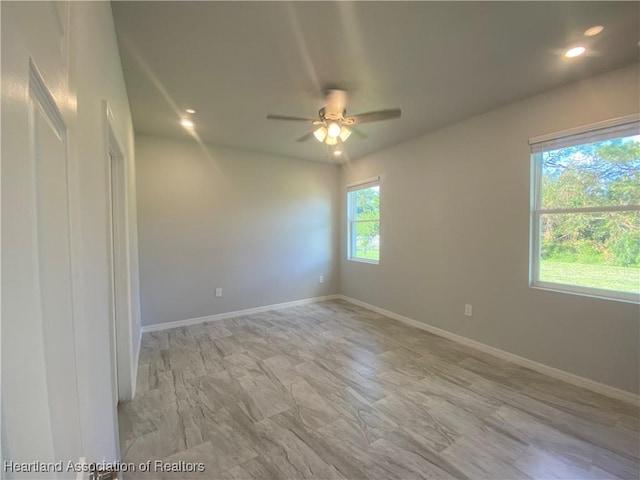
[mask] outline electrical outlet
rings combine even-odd
[[[320,275],[318,279],[318,281],[320,284],[324,283],[324,279],[323,275]]]
[[[218,297],[222,297],[222,288],[216,288],[215,292],[215,296]]]
[[[465,316],[471,317],[472,315],[472,305],[468,304],[465,304],[465,307],[464,312]]]

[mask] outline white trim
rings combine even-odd
[[[133,360],[132,369],[132,386],[131,395],[132,399],[135,398],[137,383],[137,378],[139,362],[139,358],[141,349],[142,339],[142,330],[138,336],[137,349],[134,356]]]
[[[369,259],[358,257],[353,257],[351,258],[347,258],[347,261],[376,265],[379,265],[379,260]]]
[[[330,295],[303,299],[293,301],[263,306],[211,315],[175,321],[152,325],[142,326],[142,333],[158,331],[216,321],[247,315],[296,306],[309,304],[338,298],[342,298],[339,294]]]
[[[640,113],[638,113],[629,115],[606,120],[564,130],[557,132],[542,135],[530,138],[528,143],[531,145],[557,139],[560,138],[585,133],[592,131],[640,121]]]
[[[102,100],[101,105],[105,146],[105,157],[109,197],[109,233],[111,237],[110,260],[110,275],[112,282],[112,293],[115,297],[114,312],[116,322],[115,329],[115,338],[117,370],[115,380],[117,386],[118,400],[123,401],[132,400],[135,388],[135,376],[138,370],[132,370],[136,360],[133,356],[133,299],[131,295],[131,260],[130,256],[128,206],[128,192],[127,159],[114,127],[115,119],[107,100]]]
[[[627,302],[630,303],[640,303],[640,294],[636,293],[613,290],[587,287],[562,283],[557,283],[534,280],[529,287],[533,288],[560,293],[566,293],[592,297],[606,300]]]
[[[380,182],[381,180],[381,175],[377,175],[379,176],[371,177],[366,179],[360,180],[353,182],[347,184],[346,187],[347,189],[358,186],[367,184],[372,183]]]
[[[38,103],[45,114],[44,117],[50,124],[60,139],[66,143],[67,139],[67,126],[54,98],[48,89],[37,67],[31,58],[29,58],[29,81],[28,85],[29,91],[29,96]]]
[[[540,240],[540,217],[539,213],[541,204],[540,188],[541,184],[541,166],[543,156],[541,152],[531,154],[531,167],[530,204],[531,208],[530,221],[529,270],[530,273],[529,280],[530,285],[539,278]]]
[[[538,214],[552,214],[575,213],[589,213],[612,212],[640,211],[640,205],[632,205],[605,206],[599,207],[585,207],[565,208],[543,209],[538,210]]]
[[[379,218],[374,218],[376,219],[365,219],[355,220],[351,220],[351,223],[365,223],[370,222],[368,223],[374,222],[378,222],[380,221]]]
[[[337,295],[335,297],[376,312],[395,320],[456,342],[532,370],[603,395],[635,405],[640,405],[640,396],[628,391],[623,390],[540,363],[456,334],[447,331],[413,319],[343,295]]]

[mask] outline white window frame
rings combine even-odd
[[[376,221],[372,219],[362,220],[353,220],[354,215],[353,206],[350,197],[350,193],[361,190],[377,186],[379,187],[379,195],[382,195],[381,176],[358,181],[347,185],[347,259],[351,261],[372,264],[380,264],[380,250],[377,260],[359,257],[355,256],[355,247],[354,236],[356,223]],[[382,229],[380,209],[379,207],[377,222],[379,223],[379,236],[382,237]]]
[[[582,213],[593,213],[623,211],[640,211],[640,205],[628,205],[593,207],[542,209],[541,198],[542,162],[543,152],[570,146],[585,144],[593,141],[597,141],[599,136],[606,138],[617,138],[640,133],[640,113],[591,124],[555,133],[535,137],[528,140],[531,147],[531,210],[530,287],[560,292],[577,294],[627,302],[640,303],[640,295],[632,293],[612,290],[540,281],[540,238],[541,218],[543,214]],[[621,132],[614,136],[608,136],[614,132]]]

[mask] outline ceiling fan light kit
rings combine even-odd
[[[341,131],[340,126],[336,123],[335,122],[330,124],[329,125],[327,129],[328,136],[335,138],[339,136]]]
[[[346,91],[333,89],[327,91],[325,107],[321,108],[318,113],[319,120],[306,118],[271,114],[267,115],[267,119],[294,121],[301,121],[310,123],[318,128],[298,139],[299,143],[305,141],[313,136],[321,143],[331,146],[344,142],[350,137],[354,128],[349,128],[345,126],[352,126],[363,123],[368,123],[398,118],[402,115],[400,108],[370,112],[347,117],[345,108],[346,100]],[[362,132],[356,131],[361,138],[367,138]]]
[[[341,126],[336,123],[332,123],[327,127],[321,126],[313,132],[316,139],[321,143],[326,143],[329,145],[333,145],[336,143],[333,141],[339,137],[343,142],[348,139],[352,132],[344,126]]]
[[[340,133],[339,136],[340,138],[343,142],[347,140],[351,134],[352,133],[351,130],[350,130],[345,127],[341,127]]]
[[[323,142],[327,136],[327,130],[328,129],[323,126],[314,131],[314,135],[316,139],[320,142]]]

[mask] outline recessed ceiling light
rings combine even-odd
[[[333,153],[334,156],[339,156],[343,153],[339,150],[335,150]]]
[[[599,25],[598,26],[594,26],[588,29],[584,32],[584,35],[589,37],[597,35],[603,31],[604,27]]]
[[[193,114],[197,112],[194,109],[190,108],[189,108],[184,111],[189,114]]]
[[[187,119],[182,119],[180,122],[181,125],[186,128],[192,128],[194,127],[194,123],[191,120]]]
[[[576,57],[583,54],[586,50],[586,48],[582,46],[578,46],[570,49],[565,52],[564,56],[568,58],[571,58]]]

